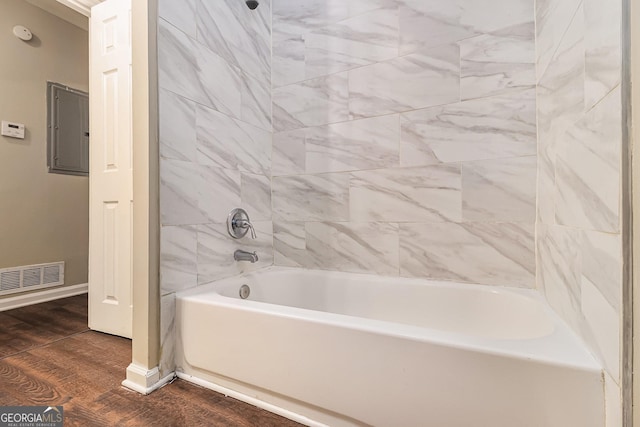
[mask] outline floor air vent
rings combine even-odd
[[[58,262],[54,263],[33,265],[10,268],[0,269],[0,295],[55,286],[64,284],[64,262]]]

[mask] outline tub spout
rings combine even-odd
[[[258,261],[258,256],[256,252],[249,252],[242,250],[236,250],[234,253],[234,260],[237,261],[248,261],[252,263],[254,263]]]

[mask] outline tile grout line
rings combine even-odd
[[[315,125],[308,125],[289,129],[279,130],[273,129],[273,135],[305,130],[310,129],[326,127],[334,125],[346,124],[361,121],[374,119],[396,115],[401,116],[412,113],[431,109],[444,108],[461,104],[475,102],[483,100],[503,98],[508,98],[517,94],[519,95],[526,92],[535,90],[537,85],[533,85],[525,87],[519,87],[511,88],[500,93],[457,101],[404,110],[366,116],[359,116],[354,119],[350,119]]]

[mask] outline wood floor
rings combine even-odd
[[[90,331],[87,327],[87,296],[83,295],[8,311],[0,312],[0,406],[15,405],[64,405],[65,426],[262,426],[299,426],[299,424],[214,392],[180,380],[175,381],[148,396],[143,396],[123,388],[120,384],[124,377],[126,368],[131,360],[131,340]]]

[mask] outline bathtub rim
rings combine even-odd
[[[187,301],[216,305],[248,312],[256,312],[304,322],[322,323],[338,327],[345,327],[367,333],[382,334],[415,341],[428,341],[432,344],[499,356],[505,356],[592,371],[602,371],[601,365],[585,344],[550,306],[546,300],[537,290],[487,285],[461,283],[438,280],[420,279],[318,270],[310,270],[291,267],[270,266],[266,268],[213,281],[194,288],[176,293],[176,304]],[[401,280],[411,282],[419,282],[425,286],[452,287],[460,289],[483,289],[492,293],[509,293],[534,300],[542,306],[545,313],[551,320],[555,329],[548,335],[537,338],[517,340],[494,339],[412,325],[289,306],[229,297],[219,294],[217,289],[243,277],[264,275],[272,272],[292,272],[325,275],[329,277],[351,276],[355,275],[378,281],[391,280]]]

